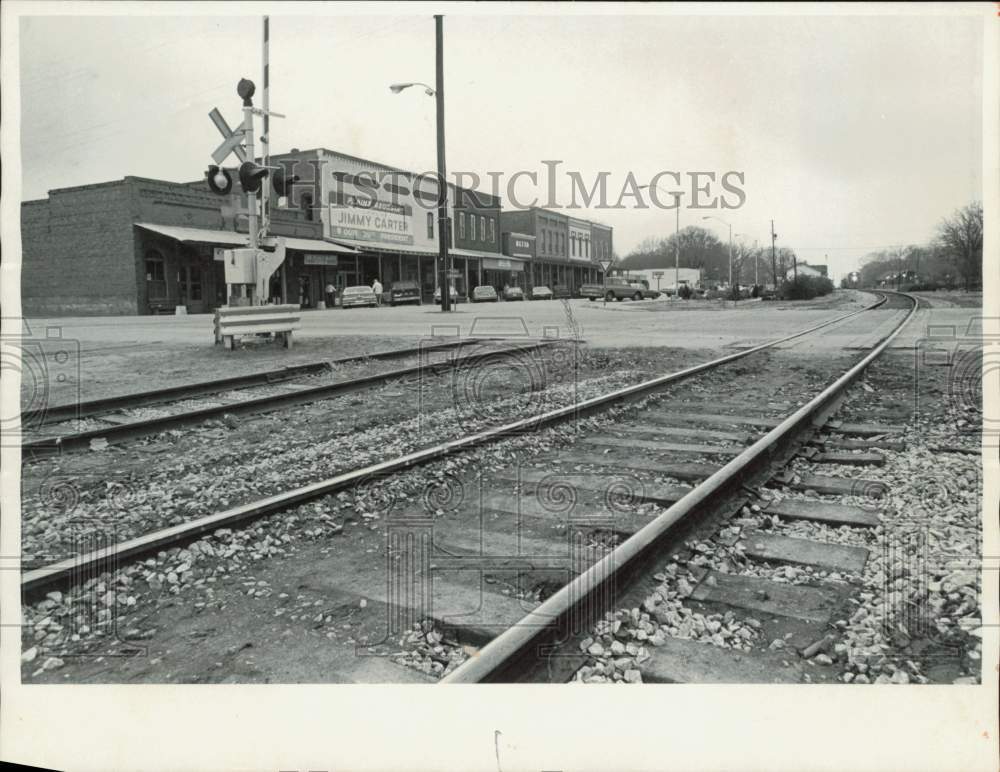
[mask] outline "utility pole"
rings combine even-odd
[[[775,248],[776,233],[774,231],[774,222],[772,218],[771,223],[771,253],[772,273],[774,281],[774,288],[776,291],[778,286]]]
[[[734,301],[738,300],[739,294],[735,289],[733,283],[733,263],[732,240],[732,226],[729,224],[729,281],[730,293],[733,294]]]
[[[451,312],[449,276],[450,271],[448,240],[449,235],[448,210],[448,189],[446,177],[443,55],[443,15],[435,15],[436,45],[436,89],[437,156],[439,195],[438,204],[440,283],[443,312]]]
[[[758,275],[758,269],[759,265],[760,253],[758,246],[758,241],[756,238],[754,241],[754,286],[757,287],[759,286]],[[757,291],[759,294],[759,288]]]
[[[679,255],[680,251],[679,236],[679,220],[680,200],[681,192],[674,192],[676,214],[675,233],[675,299],[680,299],[679,290]]]

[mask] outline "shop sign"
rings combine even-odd
[[[513,261],[509,259],[499,258],[484,258],[482,264],[483,270],[523,271],[523,263],[520,261]]]
[[[331,238],[341,237],[357,240],[409,245],[414,243],[412,228],[412,207],[378,199],[373,195],[361,196],[348,193],[333,192],[329,206],[329,234]]]
[[[304,256],[304,265],[321,266],[329,266],[336,267],[338,264],[338,259],[337,255],[327,254],[305,253]]]

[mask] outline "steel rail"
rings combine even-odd
[[[667,385],[833,325],[853,316],[878,308],[887,301],[884,294],[881,299],[870,305],[781,338],[672,373],[567,406],[413,452],[393,459],[346,472],[327,479],[138,537],[101,549],[24,572],[21,579],[22,594],[31,594],[55,583],[63,583],[101,566],[108,567],[171,544],[193,539],[216,529],[254,520],[361,483],[442,458],[454,453],[593,412],[620,401],[641,398]]]
[[[466,338],[427,345],[359,355],[331,360],[289,366],[261,372],[168,387],[74,403],[62,404],[23,412],[21,419],[22,425],[40,426],[88,417],[121,409],[153,405],[171,401],[217,393],[239,388],[277,383],[322,372],[334,366],[362,361],[398,358],[460,346],[468,343],[490,339]]]
[[[915,299],[906,295],[913,304],[903,321],[861,360],[819,394],[730,461],[599,561],[579,575],[514,625],[489,642],[475,657],[467,660],[439,683],[460,683],[497,682],[509,676],[521,656],[551,634],[559,622],[627,570],[661,541],[671,528],[714,496],[736,484],[753,468],[769,458],[775,450],[836,399],[885,349],[911,319],[919,306]]]
[[[377,373],[346,380],[323,384],[288,392],[200,408],[169,415],[150,418],[70,434],[38,438],[22,443],[22,451],[38,457],[85,446],[93,439],[102,438],[111,442],[158,433],[167,429],[200,422],[206,419],[223,414],[261,413],[350,393],[377,384],[417,374],[435,372],[487,357],[506,357],[548,346],[555,340],[520,344],[504,348],[487,350],[468,356],[448,359],[434,363],[422,363],[381,373]]]

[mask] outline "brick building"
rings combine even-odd
[[[612,252],[612,228],[580,218],[572,218],[558,212],[534,207],[525,209],[502,212],[500,217],[503,234],[508,248],[518,238],[531,237],[533,245],[530,250],[532,255],[529,285],[567,286],[574,295],[582,283],[601,281],[603,274],[599,265],[600,255],[607,255],[609,260]]]
[[[335,278],[338,289],[351,284],[370,284],[377,276],[387,290],[394,280],[416,280],[426,301],[430,301],[438,284],[438,188],[437,179],[322,148],[271,155],[271,164],[280,165],[300,178],[284,204],[307,213],[311,220],[321,223],[322,239],[358,250],[358,266],[341,261]],[[451,281],[460,297],[466,298],[473,287],[498,277],[490,275],[501,268],[500,199],[494,196],[449,185],[448,208],[452,265],[458,276]]]
[[[52,190],[46,199],[23,202],[21,210],[22,244],[22,312],[31,316],[145,314],[185,307],[189,313],[206,312],[226,303],[223,263],[214,260],[214,248],[246,245],[247,219],[237,213],[239,197],[223,198],[211,193],[204,182],[183,184],[130,176],[110,182]],[[306,262],[337,257],[354,259],[357,250],[322,241],[322,228],[300,211],[274,210],[271,232],[288,238],[286,262],[272,280],[272,295],[289,298],[288,287],[296,284]]]
[[[121,180],[49,191],[48,198],[22,203],[22,308],[30,316],[172,313],[181,305],[190,313],[207,312],[227,303],[223,264],[215,259],[215,248],[247,245],[247,200],[234,173],[234,191],[228,196],[213,195],[204,180],[179,183],[129,176]],[[272,165],[284,165],[302,178],[286,200],[272,198],[270,234],[286,237],[286,260],[270,280],[269,297],[313,309],[326,299],[326,285],[340,289],[380,278],[386,290],[398,279],[418,281],[425,300],[430,301],[437,284],[437,181],[321,148],[273,156]],[[475,286],[525,264],[502,256],[499,198],[452,187],[449,193],[452,265],[459,275],[452,283],[463,297]]]

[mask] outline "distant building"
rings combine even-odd
[[[701,270],[696,268],[679,268],[679,277],[675,277],[675,268],[654,268],[652,269],[613,269],[611,275],[623,278],[630,281],[645,281],[650,289],[666,291],[674,291],[675,280],[679,279],[681,285],[687,284],[693,288],[701,288]]]
[[[601,224],[568,216],[559,212],[536,207],[500,212],[501,230],[509,250],[508,255],[514,256],[514,247],[517,241],[530,236],[533,240],[530,250],[522,246],[522,252],[530,251],[532,256],[529,285],[567,286],[574,294],[582,283],[601,281],[603,274],[600,267],[600,260],[611,260],[613,252],[611,228]]]

